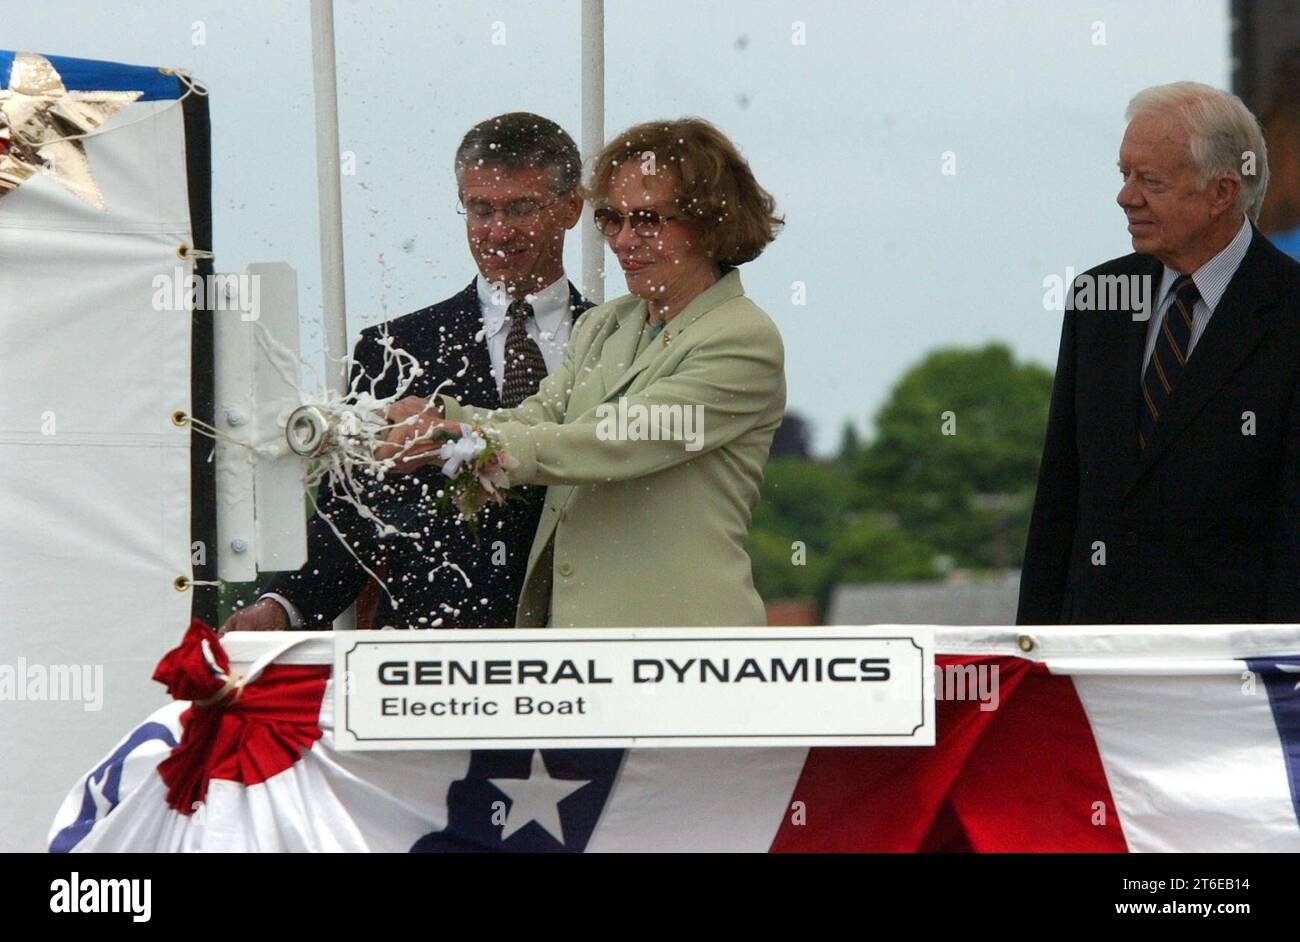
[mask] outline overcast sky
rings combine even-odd
[[[847,420],[863,431],[902,371],[933,347],[1005,341],[1023,358],[1054,365],[1061,314],[1043,309],[1043,279],[1129,252],[1122,214],[1113,202],[1120,182],[1115,162],[1128,97],[1147,85],[1188,78],[1224,87],[1229,81],[1229,20],[1226,0],[1147,0],[1143,2],[819,2],[815,0],[607,0],[607,132],[647,119],[695,114],[713,121],[737,142],[788,218],[787,229],[760,259],[741,270],[747,294],[776,319],[786,341],[789,408],[811,420],[820,452],[833,450]],[[356,155],[356,173],[343,179],[349,329],[444,299],[472,278],[450,167],[455,146],[468,126],[499,111],[529,110],[548,115],[579,137],[579,0],[337,1],[336,11],[342,150]],[[0,1],[0,48],[186,68],[210,87],[213,121],[215,244],[218,270],[239,271],[252,261],[286,260],[299,271],[303,317],[319,324],[320,290],[309,22],[305,0],[135,0],[130,5],[66,0]],[[605,296],[625,294],[621,272],[612,264]],[[578,280],[578,240],[569,238],[569,272]],[[320,357],[319,331],[303,338],[306,355]],[[806,305],[792,303],[794,282],[806,284]]]

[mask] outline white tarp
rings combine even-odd
[[[178,244],[192,245],[182,108],[175,98],[129,103],[84,142],[85,153],[108,210],[101,212],[40,173],[0,200],[0,754],[0,850],[41,850],[47,826],[71,780],[83,771],[87,757],[107,750],[128,726],[167,701],[162,691],[147,680],[160,652],[174,646],[188,622],[192,593],[174,588],[177,576],[191,577],[189,473],[190,429],[172,424],[172,412],[190,409],[190,312],[154,309],[154,277],[192,269],[176,255]],[[67,700],[34,699],[59,693]]]

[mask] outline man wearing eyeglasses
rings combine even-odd
[[[563,267],[564,237],[581,217],[580,155],[571,137],[557,124],[533,113],[503,113],[474,126],[463,138],[454,159],[461,216],[479,275],[455,297],[362,332],[354,351],[354,377],[362,375],[358,388],[384,397],[395,393],[395,369],[384,370],[383,338],[418,358],[423,370],[404,395],[428,397],[444,382],[463,400],[485,408],[510,408],[533,394],[542,378],[561,365],[575,318],[591,306],[567,280]],[[444,479],[435,467],[387,480],[367,495],[368,508],[399,533],[386,537],[323,484],[317,498],[319,511],[309,524],[309,561],[299,572],[278,574],[259,601],[231,616],[222,630],[326,629],[358,596],[358,627],[497,627],[513,625],[528,554],[539,520],[546,488],[519,488],[523,498],[485,509],[478,521],[478,540],[454,512],[436,510],[436,494]],[[383,577],[380,587],[366,569]]]

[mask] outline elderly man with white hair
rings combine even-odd
[[[1181,82],[1145,89],[1132,99],[1118,159],[1122,183],[1116,200],[1127,218],[1134,253],[1103,264],[1076,279],[1067,308],[1021,584],[1018,620],[1021,624],[1201,623],[1300,622],[1300,265],[1273,247],[1252,225],[1268,186],[1267,152],[1257,120],[1236,96],[1202,84]],[[1128,291],[1099,290],[1119,283]]]

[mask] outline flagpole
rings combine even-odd
[[[312,55],[315,115],[322,298],[322,320],[326,359],[325,378],[329,389],[342,394],[348,390],[347,340],[341,195],[340,155],[336,70],[332,0],[311,0]],[[336,630],[352,630],[355,626],[355,612],[350,608],[335,619]]]
[[[582,69],[581,82],[581,151],[584,161],[592,159],[604,144],[604,0],[583,0],[581,18]],[[592,206],[585,206],[581,236],[582,260],[582,292],[587,299],[596,303],[604,302],[604,241],[594,226]]]

